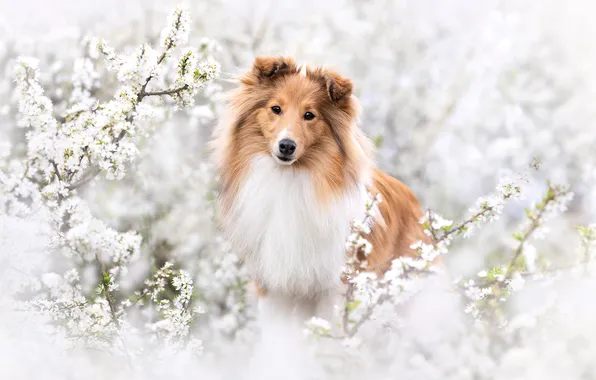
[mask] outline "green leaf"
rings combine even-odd
[[[360,301],[358,300],[354,300],[356,301],[348,302],[346,304],[346,308],[348,312],[351,312],[355,310],[360,305]]]
[[[373,141],[376,148],[380,148],[383,143],[384,139],[385,138],[381,135],[377,135],[374,139]]]

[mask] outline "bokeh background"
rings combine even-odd
[[[550,221],[541,239],[533,243],[540,255],[555,265],[568,265],[576,261],[580,244],[575,227],[593,222],[596,217],[596,133],[594,100],[596,93],[595,3],[573,0],[478,1],[466,0],[369,0],[283,1],[199,0],[187,2],[192,15],[191,45],[199,45],[205,36],[217,42],[214,55],[223,68],[220,78],[198,97],[194,107],[158,117],[151,135],[138,143],[140,153],[124,180],[110,181],[102,177],[80,191],[95,216],[117,231],[135,230],[142,236],[142,259],[130,269],[140,277],[150,268],[173,260],[192,273],[207,312],[201,337],[207,342],[212,335],[233,335],[247,323],[244,301],[243,274],[225,241],[220,238],[213,220],[213,197],[216,187],[205,145],[223,110],[222,95],[234,84],[229,80],[249,67],[255,56],[263,54],[292,54],[300,61],[331,66],[352,79],[363,110],[360,126],[378,146],[378,166],[410,185],[424,206],[456,221],[465,217],[477,198],[492,191],[502,175],[525,171],[530,163],[540,161],[540,171],[532,170],[523,200],[508,204],[501,218],[462,242],[455,242],[446,263],[453,275],[470,276],[484,268],[502,262],[517,242],[511,237],[525,217],[524,208],[540,200],[548,182],[569,184],[575,196],[566,213]],[[15,128],[16,99],[11,71],[17,56],[24,55],[40,58],[41,84],[54,103],[56,113],[63,111],[66,95],[72,90],[73,62],[84,53],[80,43],[87,35],[100,35],[119,51],[128,52],[144,41],[157,44],[161,28],[177,1],[164,0],[44,1],[0,1],[0,138],[17,146],[24,141],[22,129]],[[103,78],[92,94],[99,99],[111,98],[116,84]],[[15,241],[13,231],[6,227],[5,251]]]

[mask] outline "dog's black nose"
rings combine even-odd
[[[278,143],[279,151],[280,153],[285,156],[289,156],[293,155],[296,149],[296,144],[293,140],[289,139],[283,139]]]

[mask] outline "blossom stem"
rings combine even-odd
[[[177,88],[170,89],[158,91],[154,91],[144,92],[143,95],[148,96],[152,96],[171,95],[176,94],[185,90],[188,89],[188,84],[187,86],[186,84],[182,86]]]
[[[51,163],[53,167],[55,172],[54,174],[57,180],[60,181],[61,181],[61,177],[60,172],[56,163],[54,160],[50,160],[50,164]]]
[[[531,236],[540,226],[544,215],[548,205],[556,200],[561,194],[557,193],[549,183],[546,197],[545,197],[540,205],[536,207],[539,211],[534,215],[528,215],[528,217],[532,222],[525,232],[519,239],[519,243],[514,253],[514,255],[508,266],[504,280],[505,281],[511,279],[514,272],[513,270],[516,263],[523,252],[524,246]]]
[[[121,335],[121,324],[117,316],[117,312],[115,303],[115,299],[112,293],[109,289],[110,285],[108,278],[109,274],[104,264],[96,254],[96,260],[98,264],[100,269],[100,273],[102,280],[102,292],[105,297],[109,307],[112,320],[117,329],[117,335],[120,340],[122,344],[123,351],[127,361],[128,367],[132,370],[132,364],[129,353],[128,354],[127,346],[124,339]]]
[[[466,220],[462,222],[458,225],[452,228],[443,234],[441,236],[437,241],[437,243],[442,241],[454,233],[458,233],[470,224],[476,220],[492,210],[492,207],[488,207],[481,210]]]
[[[189,85],[185,85],[178,88],[158,91],[152,91],[150,92],[146,91],[147,86],[153,78],[153,73],[147,77],[138,94],[136,100],[130,113],[125,120],[131,123],[134,119],[134,113],[136,110],[137,106],[145,97],[150,96],[171,95],[175,93],[178,93],[187,89]],[[95,178],[102,170],[96,164],[82,175],[80,180],[66,187],[69,190],[74,190],[86,184]],[[173,42],[170,42],[158,60],[156,65],[160,65],[165,60],[167,53],[173,46]],[[117,146],[120,141],[125,137],[126,131],[122,130],[118,136],[112,142]],[[175,24],[179,26],[180,19],[178,19]]]

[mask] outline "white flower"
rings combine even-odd
[[[178,8],[168,17],[168,26],[162,30],[160,39],[162,47],[173,47],[185,44],[188,39],[190,28],[190,20],[188,8],[179,5]]]
[[[509,281],[509,287],[513,293],[514,292],[520,290],[524,285],[526,281],[525,280],[518,272],[515,272]]]

